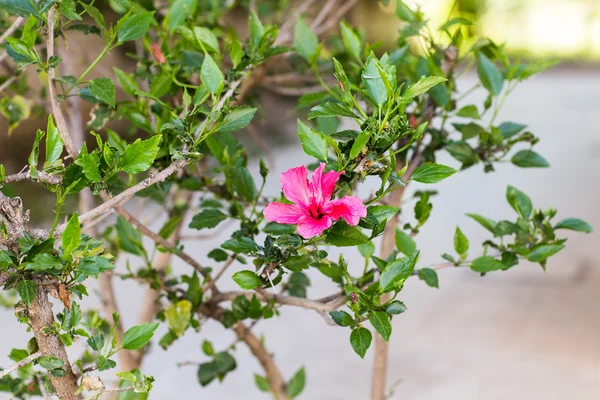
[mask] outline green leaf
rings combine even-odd
[[[40,143],[45,134],[46,133],[38,129],[36,132],[36,134],[33,146],[32,145],[32,150],[28,158],[28,162],[32,170],[36,171],[35,170],[38,164],[39,153],[39,149]]]
[[[97,362],[98,368],[99,371],[103,371],[111,369],[116,367],[117,366],[116,362],[105,357],[101,355],[98,358]]]
[[[518,76],[519,80],[524,80],[530,78],[530,77],[546,70],[556,65],[560,61],[552,60],[536,60],[526,65],[524,68],[523,68]]]
[[[255,52],[258,48],[265,32],[263,25],[258,17],[254,11],[255,10],[251,10],[249,17],[249,28],[250,34],[249,41],[251,52]]]
[[[354,142],[351,149],[349,157],[352,159],[356,158],[361,152],[363,148],[367,143],[371,135],[371,132],[367,131],[362,131],[358,136]]]
[[[534,262],[544,262],[546,259],[564,249],[565,247],[564,245],[548,244],[542,244],[534,247],[531,251],[527,257],[527,260]]]
[[[222,89],[224,82],[224,77],[219,67],[213,59],[209,54],[205,54],[205,57],[201,69],[200,74],[202,82],[209,90],[213,95],[219,93]]]
[[[75,213],[70,219],[67,224],[65,229],[62,234],[62,246],[64,255],[69,255],[78,248],[81,242],[81,229],[78,217],[78,213]]]
[[[306,379],[305,372],[304,368],[300,368],[288,382],[286,390],[289,397],[294,398],[301,394],[305,386]]]
[[[227,215],[218,210],[214,209],[206,209],[200,213],[195,215],[189,225],[190,228],[199,230],[207,228],[213,228],[217,226],[221,222],[227,219]]]
[[[387,313],[395,315],[400,314],[406,311],[406,306],[401,302],[397,300],[395,300],[387,306],[386,311]]]
[[[434,270],[430,268],[422,268],[418,270],[418,275],[419,279],[424,281],[428,286],[435,288],[439,288],[439,284],[437,272]]]
[[[159,146],[162,136],[160,135],[155,135],[146,140],[137,139],[136,141],[128,145],[127,146],[119,162],[119,169],[131,174],[136,174],[140,172],[145,171],[151,167],[159,151]]]
[[[502,91],[504,79],[500,71],[493,62],[482,53],[477,53],[478,67],[478,72],[479,78],[484,87],[492,94],[496,96]]]
[[[327,146],[327,142],[323,134],[312,129],[304,124],[298,119],[298,134],[303,149],[306,154],[314,157],[322,161],[327,161],[328,155]]]
[[[117,218],[116,231],[117,229],[118,244],[120,249],[135,255],[144,256],[145,252],[142,242],[142,238],[141,233],[130,224],[126,220],[119,215]]]
[[[33,281],[27,280],[19,281],[16,288],[19,295],[22,300],[27,306],[31,305],[35,297],[37,289],[37,285]]]
[[[114,269],[114,265],[107,259],[103,257],[99,256],[95,256],[91,257],[86,257],[82,259],[76,267],[76,271],[81,272],[89,276],[93,276],[94,278],[98,278],[99,274],[104,272],[110,270]],[[80,278],[84,279],[84,276],[80,276]]]
[[[62,264],[58,258],[48,253],[42,253],[36,255],[34,259],[26,265],[26,269],[29,270],[39,272],[47,272],[56,273],[60,272],[63,268]]]
[[[353,118],[359,118],[348,106],[343,103],[339,103],[327,101],[323,104],[312,108],[307,118],[311,120],[318,117],[334,117],[343,116]]]
[[[182,335],[190,324],[190,320],[192,313],[192,303],[188,300],[181,300],[176,303],[171,303],[164,312],[171,331],[178,337]]]
[[[270,392],[271,390],[269,382],[266,378],[262,376],[255,373],[254,376],[254,380],[256,385],[260,391],[265,392]]]
[[[359,245],[368,241],[368,239],[360,230],[355,227],[350,226],[343,221],[339,221],[333,225],[328,232],[326,238],[327,242],[335,246],[341,247],[348,246],[354,246]]]
[[[80,15],[76,12],[76,5],[74,0],[60,0],[59,5],[59,7],[60,13],[70,20],[80,20],[82,19]]]
[[[372,340],[372,336],[371,332],[367,329],[363,327],[358,327],[351,332],[350,338],[350,342],[352,347],[357,354],[363,359],[370,345]]]
[[[233,238],[228,240],[221,245],[222,248],[232,251],[236,253],[246,254],[254,252],[258,250],[258,245],[251,239],[247,237],[240,237],[238,238]]]
[[[22,17],[27,18],[30,14],[39,15],[35,7],[36,2],[31,2],[28,0],[0,0],[0,8],[8,13]]]
[[[48,356],[44,356],[39,359],[39,361],[38,359],[39,365],[48,370],[52,370],[60,368],[64,365],[64,362],[60,358]]]
[[[119,43],[134,40],[143,37],[147,32],[153,20],[154,12],[138,11],[135,12],[131,11],[118,21],[116,28]]]
[[[533,210],[532,202],[528,196],[522,192],[512,186],[507,187],[506,197],[508,202],[511,206],[521,217],[526,219],[529,218]]]
[[[250,202],[254,201],[257,194],[256,186],[253,178],[249,171],[246,167],[237,166],[235,167],[228,168],[227,172],[228,178],[234,190],[243,198]]]
[[[131,96],[135,96],[135,93],[140,90],[138,85],[136,81],[133,76],[116,67],[113,67],[113,71],[122,88],[125,92]]]
[[[329,313],[334,322],[340,326],[351,326],[355,323],[354,322],[353,318],[346,312],[342,311],[333,311]]]
[[[230,132],[237,131],[245,127],[249,124],[253,117],[257,109],[250,107],[236,107],[231,109],[229,113],[225,117],[215,132]]]
[[[466,256],[467,253],[469,249],[469,242],[467,238],[463,233],[457,225],[454,237],[454,248],[457,253],[462,256]]]
[[[473,23],[465,18],[457,17],[449,20],[445,23],[438,29],[443,30],[441,31],[446,30],[455,25],[462,25],[469,26],[473,25]]]
[[[340,25],[341,27],[342,39],[345,47],[352,56],[357,60],[361,60],[362,45],[359,37],[346,22],[342,21]]]
[[[494,233],[497,223],[497,222],[481,215],[472,213],[467,213],[469,214],[465,214],[476,221],[486,229],[491,232]]]
[[[498,126],[498,128],[502,133],[504,138],[509,138],[517,134],[527,127],[526,125],[516,123],[512,122],[505,122]]]
[[[457,110],[456,116],[465,118],[476,119],[481,119],[477,107],[474,105],[469,105],[462,107],[458,112]]]
[[[373,326],[381,336],[386,342],[389,340],[392,330],[392,328],[389,315],[385,312],[379,311],[369,313],[369,320]]]
[[[542,168],[549,167],[550,165],[547,160],[535,152],[530,150],[522,150],[517,153],[511,158],[511,162],[515,165],[522,168]]]
[[[159,324],[158,322],[153,322],[135,326],[129,329],[124,333],[121,345],[122,349],[133,350],[137,350],[145,346],[148,342],[153,336],[156,329],[158,328]]]
[[[53,119],[51,113],[48,117],[47,129],[46,142],[46,163],[52,163],[58,160],[62,153],[64,145],[60,134],[54,124]]]
[[[400,208],[392,206],[377,205],[375,206],[371,206],[367,207],[367,217],[371,216],[376,218],[377,222],[389,221],[393,217],[400,211]]]
[[[115,98],[116,92],[115,87],[113,81],[107,78],[97,78],[99,79],[90,80],[88,84],[88,89],[92,95],[92,96],[110,106],[114,108],[115,106]]]
[[[219,43],[217,38],[213,32],[209,29],[201,26],[196,26],[193,30],[194,35],[197,40],[201,42],[206,46],[208,50],[218,53],[220,52]]]
[[[252,271],[248,270],[244,270],[235,273],[232,277],[235,282],[242,288],[246,290],[251,290],[256,288],[262,285],[262,281],[259,276],[255,275],[257,274]]]
[[[407,234],[403,231],[399,229],[396,229],[395,237],[395,241],[397,249],[402,253],[406,255],[413,254],[416,250],[416,244],[412,238]]]
[[[404,93],[402,98],[409,100],[420,95],[425,93],[435,86],[448,80],[444,77],[438,76],[422,76],[419,81],[414,84],[410,85]]]
[[[376,57],[373,52],[371,52],[363,69],[362,75],[361,75],[366,91],[377,107],[381,107],[388,99],[388,92],[380,73],[381,66],[379,61]]]
[[[471,165],[476,163],[479,159],[478,155],[468,143],[462,142],[450,142],[446,147],[446,149],[451,156],[465,165]]]
[[[167,16],[168,20],[168,26],[169,30],[172,30],[185,22],[186,17],[193,18],[198,4],[198,0],[175,0],[171,5],[168,12]]]
[[[427,162],[418,167],[413,174],[411,180],[422,183],[430,184],[439,182],[454,174],[456,170],[450,167],[444,165]]]
[[[106,29],[106,26],[103,14],[95,7],[82,2],[78,3],[83,7],[90,17],[92,17],[98,26],[99,25],[102,29]]]
[[[588,223],[580,219],[574,218],[568,218],[560,221],[554,226],[554,229],[567,229],[580,232],[590,233],[594,232],[592,226]]]
[[[475,272],[485,273],[493,271],[505,269],[505,267],[503,263],[490,256],[482,256],[473,260],[470,266],[472,270],[477,271]]]
[[[393,290],[396,284],[408,278],[412,274],[420,253],[418,250],[413,253],[400,259],[392,261],[386,265],[381,274],[379,283],[380,285],[380,290],[385,293]]]
[[[396,15],[402,20],[408,22],[416,22],[417,20],[415,13],[401,0],[396,0]]]
[[[300,56],[301,56],[311,64],[315,61],[318,56],[319,48],[318,40],[316,35],[304,21],[299,16],[296,21],[294,32],[294,39],[293,43],[294,47]]]

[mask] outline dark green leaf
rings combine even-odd
[[[31,305],[34,299],[36,294],[37,286],[33,281],[27,280],[23,280],[18,282],[17,287],[17,291],[22,300],[27,306]]]
[[[99,274],[109,270],[113,270],[114,266],[109,260],[103,257],[99,256],[95,256],[91,257],[86,257],[81,261],[79,263],[76,268],[76,271],[81,272],[93,277],[98,278]]]
[[[247,237],[236,238],[230,239],[225,242],[220,246],[223,248],[232,251],[236,253],[246,254],[254,252],[258,250],[257,244],[251,239]]]
[[[351,326],[355,323],[354,322],[353,318],[347,313],[343,311],[333,311],[329,313],[334,322],[340,326]]]
[[[406,311],[406,306],[401,302],[397,300],[395,300],[387,306],[386,311],[387,313],[395,315],[400,314]]]
[[[359,118],[348,106],[343,103],[335,103],[329,101],[325,103],[312,108],[307,118],[310,120],[319,117],[341,117],[343,116],[353,118]]]
[[[363,69],[362,78],[366,91],[374,102],[377,107],[381,107],[388,99],[388,92],[384,82],[380,74],[380,68],[382,68],[376,56],[371,52]]]
[[[580,219],[574,218],[568,218],[560,221],[554,226],[554,229],[568,229],[580,232],[591,233],[593,232],[593,228],[590,224]]]
[[[195,215],[189,225],[190,228],[197,229],[213,228],[217,226],[221,222],[227,219],[227,215],[218,210],[214,209],[205,209],[200,213]]]
[[[153,337],[154,333],[160,323],[154,322],[135,326],[129,329],[124,333],[121,345],[122,349],[133,350],[137,350],[145,346],[149,340]]]
[[[390,321],[390,316],[385,312],[377,311],[369,313],[369,320],[373,326],[381,336],[386,342],[388,341],[392,331],[392,327]]]
[[[113,81],[107,78],[97,78],[99,79],[90,80],[88,84],[88,89],[93,97],[101,101],[114,108],[115,106],[115,100],[116,92],[115,87]]]
[[[481,82],[486,89],[492,94],[496,96],[502,91],[504,79],[501,72],[493,62],[482,53],[477,53],[478,67],[478,74]]]
[[[348,246],[354,246],[359,245],[368,241],[368,239],[360,230],[355,227],[351,227],[344,222],[340,221],[335,223],[332,228],[328,232],[326,238],[327,242],[335,246],[341,247]]]
[[[26,269],[29,270],[39,272],[52,272],[56,273],[62,270],[63,266],[58,258],[48,253],[42,253],[37,255],[36,255],[34,259],[26,265]]]
[[[0,0],[0,8],[8,13],[22,17],[27,18],[30,14],[39,15],[35,7],[36,2],[31,2],[28,0]]]
[[[256,288],[262,285],[262,281],[259,276],[258,276],[252,271],[247,270],[243,270],[235,273],[232,278],[240,287],[246,290],[251,290]]]
[[[362,131],[358,136],[354,142],[351,149],[349,157],[352,159],[356,158],[361,152],[363,148],[367,143],[371,135],[372,134],[368,131]]]
[[[522,168],[543,168],[551,166],[544,158],[535,152],[530,150],[522,150],[517,153],[511,158],[511,162],[515,165]]]
[[[351,345],[355,352],[363,359],[370,345],[372,340],[372,336],[371,332],[367,329],[363,327],[360,327],[353,330],[351,334],[350,339]]]
[[[249,124],[253,117],[256,111],[256,108],[248,107],[235,107],[230,110],[216,130],[216,132],[230,132],[237,131],[245,127]]]
[[[246,167],[236,166],[228,169],[228,177],[234,190],[243,198],[250,202],[252,202],[257,195],[257,191],[255,183],[249,171]]]
[[[498,126],[498,128],[502,133],[504,138],[509,138],[517,134],[527,127],[524,125],[512,122],[505,122]]]
[[[541,244],[543,245],[538,245],[533,248],[527,257],[527,260],[534,262],[544,262],[546,259],[564,249],[566,247],[563,245],[554,245],[556,244],[551,245]]]
[[[437,272],[434,270],[430,268],[422,268],[418,270],[418,275],[419,279],[424,281],[428,286],[435,288],[439,288],[439,284]]]
[[[64,362],[60,358],[48,356],[44,356],[39,359],[39,361],[38,359],[39,365],[48,370],[52,370],[60,368],[64,365]]]

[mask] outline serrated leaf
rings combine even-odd
[[[113,81],[107,78],[97,78],[99,79],[90,80],[88,84],[88,89],[92,96],[97,99],[114,108],[115,106],[115,100],[116,92],[115,87]]]
[[[304,124],[298,119],[298,134],[303,149],[306,154],[314,157],[322,161],[327,161],[328,155],[327,146],[327,142],[323,134],[312,129]]]
[[[321,105],[312,108],[307,118],[309,120],[319,117],[341,117],[360,118],[348,106],[343,103],[337,103],[328,101]]]
[[[218,210],[214,209],[206,209],[200,213],[195,215],[189,225],[190,228],[199,230],[203,229],[208,228],[208,229],[216,227],[219,223],[227,219],[227,215]]]
[[[230,111],[219,125],[216,132],[230,132],[237,131],[245,127],[249,124],[253,117],[256,111],[256,108],[248,107],[234,107]]]
[[[226,241],[220,246],[223,248],[232,251],[236,253],[244,254],[248,254],[254,252],[258,250],[258,245],[251,239],[247,237],[241,237],[237,238],[233,238]]]
[[[371,52],[364,67],[361,76],[366,91],[377,107],[381,107],[388,99],[388,92],[380,73],[380,68],[382,68],[379,61],[374,54]]]
[[[16,288],[19,295],[22,300],[27,306],[31,305],[35,297],[37,289],[37,285],[33,281],[27,280],[19,281]]]
[[[367,329],[363,327],[360,327],[353,330],[350,336],[351,345],[355,352],[363,359],[366,353],[372,342],[372,336],[371,332]]]
[[[422,183],[430,184],[439,182],[456,173],[456,170],[450,167],[444,165],[427,162],[417,168],[413,174],[411,180]]]
[[[389,315],[385,312],[378,311],[369,313],[369,320],[373,326],[381,336],[386,342],[389,340],[392,330],[392,328]]]
[[[151,167],[159,151],[159,144],[162,138],[162,135],[155,135],[146,140],[137,139],[134,143],[128,144],[119,162],[119,169],[131,174],[136,174],[140,172],[145,171]]]
[[[159,324],[158,322],[153,322],[135,326],[129,329],[124,333],[121,345],[122,349],[133,350],[137,350],[145,346],[148,342],[153,336],[156,329],[158,328]]]

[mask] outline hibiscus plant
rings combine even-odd
[[[507,57],[502,46],[476,35],[469,17],[453,6],[441,27],[401,1],[383,1],[380,7],[396,11],[398,29],[393,45],[367,40],[368,26],[358,29],[349,23],[356,0],[300,1],[175,1],[0,0],[1,57],[6,73],[0,77],[0,112],[6,117],[9,133],[33,144],[26,166],[0,165],[0,280],[4,290],[3,303],[12,308],[25,336],[8,355],[16,363],[0,372],[0,389],[17,398],[36,396],[76,399],[116,395],[124,399],[147,398],[155,378],[145,375],[142,362],[148,352],[166,351],[184,335],[195,335],[203,352],[194,361],[199,387],[224,382],[236,368],[236,347],[217,348],[201,327],[214,319],[246,345],[265,370],[254,377],[258,389],[280,400],[301,397],[307,378],[300,359],[296,375],[284,377],[272,357],[280,350],[255,334],[255,325],[294,306],[314,310],[325,318],[323,329],[347,329],[349,346],[361,359],[374,346],[372,400],[387,398],[387,342],[392,336],[392,321],[406,311],[401,291],[406,280],[417,277],[430,287],[438,288],[437,269],[465,267],[480,275],[512,269],[524,260],[546,267],[551,257],[565,247],[564,229],[591,233],[590,225],[576,218],[558,219],[556,209],[538,210],[524,191],[508,186],[505,198],[516,213],[499,222],[475,213],[464,218],[489,230],[489,239],[477,247],[456,227],[453,255],[443,254],[440,265],[422,266],[414,238],[431,217],[436,184],[469,167],[493,172],[495,163],[509,161],[517,168],[546,168],[550,164],[532,149],[539,139],[521,123],[498,121],[499,110],[516,85],[554,64],[546,61],[521,62]],[[266,163],[248,155],[238,138],[249,135],[259,142],[257,122],[279,117],[265,108],[262,96],[270,93],[297,98],[297,149],[314,159],[274,177]],[[132,280],[146,288],[137,325],[120,317],[114,279]],[[26,209],[41,200],[30,195],[19,197],[25,180],[37,183],[54,197],[52,224],[35,228]],[[322,274],[331,281],[331,295],[317,300],[309,296],[311,277]],[[86,65],[68,43],[92,42],[100,44]],[[33,135],[20,131],[22,121],[42,117],[48,122]],[[262,194],[266,181],[280,179],[282,191],[276,198]],[[432,185],[411,194],[415,204],[403,202],[406,188],[412,181]],[[473,69],[479,79],[473,88],[464,88],[458,76]],[[221,240],[216,249],[194,243],[206,239],[206,232]],[[86,298],[99,293],[102,308],[89,308]],[[118,54],[130,61],[108,66],[105,58]],[[482,104],[469,102],[473,90],[487,94]],[[222,282],[233,279],[239,290],[223,291]],[[379,183],[373,194],[361,189],[366,181]],[[442,153],[455,159],[447,165],[436,161]],[[339,258],[327,254],[335,247],[343,248]]]

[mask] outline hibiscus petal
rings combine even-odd
[[[277,202],[271,202],[266,207],[263,212],[264,217],[270,222],[275,222],[283,224],[297,224],[299,219],[305,214],[302,208],[295,204],[285,204]]]
[[[299,167],[293,168],[281,174],[281,182],[283,191],[286,198],[291,201],[308,210],[310,203],[310,194],[308,178],[308,171],[304,165]]]
[[[333,200],[329,203],[332,207],[331,211],[326,215],[335,221],[339,220],[340,217],[344,219],[349,225],[354,226],[358,224],[361,218],[367,216],[367,210],[360,198],[353,196],[346,196],[342,198]]]
[[[332,220],[328,216],[324,216],[319,219],[316,219],[308,215],[306,215],[301,217],[298,221],[298,228],[297,233],[304,238],[307,239],[320,235],[322,232],[332,226]]]
[[[316,203],[321,204],[328,201],[331,197],[335,188],[335,185],[339,179],[339,176],[343,174],[335,171],[330,171],[324,174],[323,171],[325,167],[325,163],[320,163],[320,166],[312,173],[312,181],[310,184],[310,188]]]

